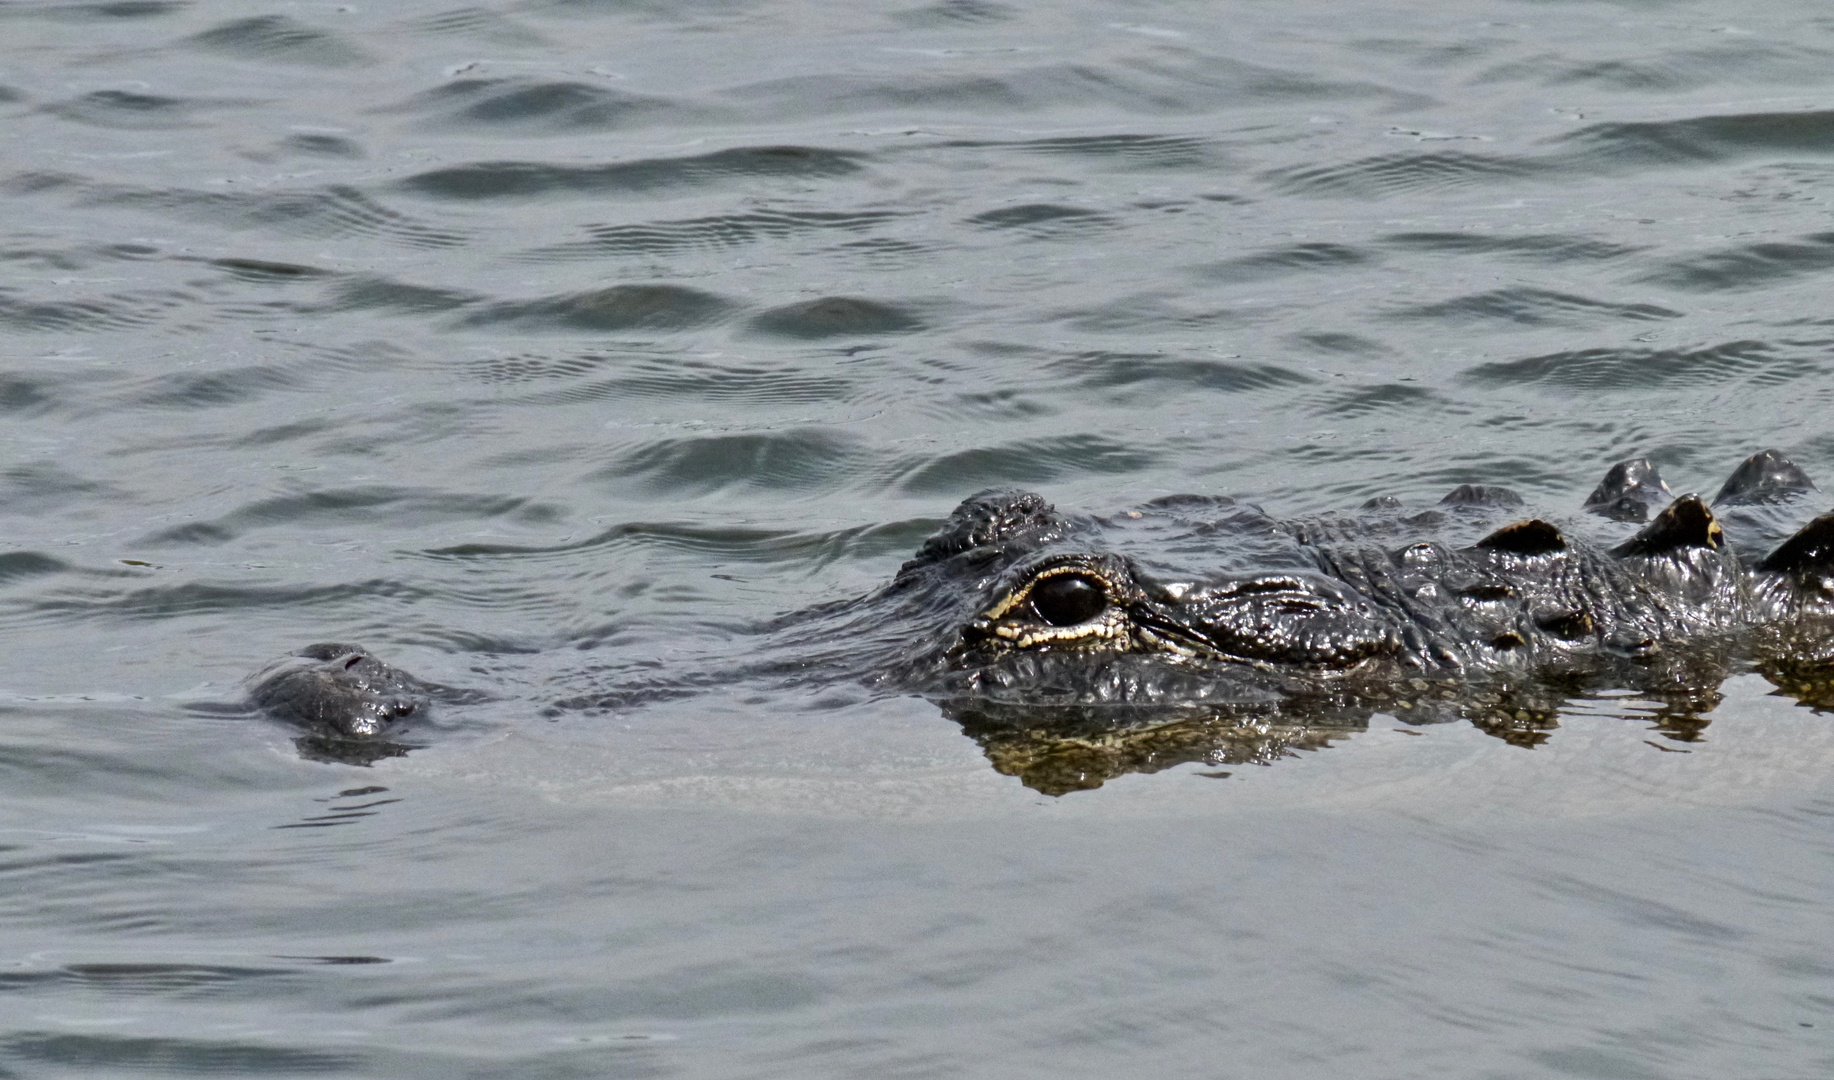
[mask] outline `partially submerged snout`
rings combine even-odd
[[[360,646],[321,642],[275,662],[251,679],[250,698],[256,706],[316,732],[344,738],[366,739],[380,736],[392,723],[414,713],[419,707],[416,682],[408,675],[376,659]]]

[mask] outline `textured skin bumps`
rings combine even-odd
[[[1286,523],[1230,502],[1151,505],[1122,518],[1148,520],[1190,563],[1212,544],[1218,569],[1169,579],[1151,566],[1153,551],[1106,549],[1123,519],[1061,517],[1035,492],[987,491],[969,498],[899,575],[899,589],[930,591],[942,608],[951,589],[979,597],[940,648],[920,655],[903,673],[918,688],[992,690],[1004,700],[1021,700],[1029,686],[1046,696],[1089,703],[1176,699],[1197,681],[1230,682],[1249,670],[1283,691],[1381,698],[1408,679],[1565,678],[1634,686],[1679,677],[1666,666],[1692,656],[1716,672],[1763,640],[1818,641],[1834,571],[1834,514],[1818,519],[1765,559],[1747,563],[1731,548],[1715,510],[1693,493],[1674,498],[1650,519],[1648,504],[1670,492],[1652,463],[1640,458],[1612,467],[1584,508],[1612,521],[1649,522],[1631,536],[1575,535],[1542,518],[1494,521],[1524,504],[1505,488],[1465,484],[1431,510],[1408,516],[1396,500],[1370,500],[1362,517]],[[1800,469],[1773,450],[1741,464],[1721,494],[1732,505],[1793,499],[1815,489]],[[1042,619],[1027,598],[1047,578],[1070,572],[1101,598],[1079,593],[1080,620]],[[1480,536],[1460,540],[1486,520],[1494,522]],[[1263,569],[1241,551],[1265,551]]]

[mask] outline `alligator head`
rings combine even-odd
[[[992,601],[962,628],[957,657],[987,660],[1015,651],[1131,652],[1259,667],[1293,667],[1331,671],[1346,671],[1398,649],[1398,627],[1367,599],[1343,584],[1318,576],[1283,573],[1223,577],[1198,583],[1156,581],[1127,560],[1111,554],[1052,554],[1020,563],[1002,576]]]
[[[992,490],[968,498],[902,570],[887,593],[929,613],[935,635],[912,663],[899,670],[899,681],[945,696],[963,692],[996,699],[1103,704],[1204,700],[1265,701],[1290,691],[1292,678],[1302,675],[1314,684],[1351,680],[1393,663],[1402,651],[1402,621],[1347,583],[1309,567],[1294,541],[1272,518],[1226,499],[1166,499],[1111,519],[1060,516],[1034,492]],[[1119,531],[1203,537],[1203,547],[1234,553],[1240,570],[1224,565],[1200,574],[1180,574],[1166,562],[1154,567],[1097,545],[1097,537]]]

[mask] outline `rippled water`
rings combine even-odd
[[[1637,699],[1578,701],[1533,751],[1460,724],[1411,729],[1389,719],[1268,767],[1182,765],[1054,799],[1024,788],[932,704],[831,684],[718,678],[753,647],[756,620],[877,586],[962,495],[995,483],[1036,487],[1064,508],[1111,509],[1172,491],[1229,494],[1295,514],[1492,482],[1569,513],[1613,460],[1647,453],[1678,490],[1711,490],[1746,453],[1773,445],[1833,483],[1834,17],[1808,3],[1083,4],[545,1],[487,6],[0,1],[0,625],[8,660],[0,682],[0,1075],[921,1076],[1815,1077],[1833,1072],[1834,724],[1741,675],[1704,731],[1661,730]],[[357,640],[419,675],[488,695],[426,721],[417,751],[364,768],[302,759],[285,726],[216,709],[269,657],[320,639]],[[702,693],[599,714],[549,708],[610,671],[696,672]]]

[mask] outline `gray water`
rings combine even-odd
[[[836,685],[718,683],[701,694],[596,714],[549,708],[612,672],[710,670],[745,657],[757,619],[875,588],[963,495],[996,483],[1035,487],[1065,509],[1113,509],[1169,492],[1225,493],[1297,514],[1490,482],[1569,514],[1612,461],[1647,453],[1677,489],[1711,491],[1742,456],[1772,445],[1833,484],[1834,20],[1818,3],[938,3],[931,6],[561,0],[495,5],[0,1],[0,913],[0,1077],[240,1075],[543,1077],[1068,1076],[1806,1078],[1834,1073],[1834,722],[1739,675],[1703,731],[1662,729],[1635,698],[1576,701],[1532,750],[1457,723],[1415,730],[1390,719],[1266,766],[1190,763],[1051,798],[1002,773],[934,704]],[[356,640],[418,675],[489,695],[429,719],[413,752],[363,767],[302,759],[284,725],[217,709],[270,657],[321,640]]]

